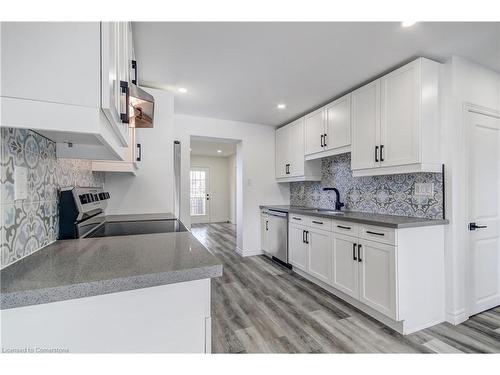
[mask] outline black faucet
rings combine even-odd
[[[345,204],[341,202],[340,201],[340,194],[338,189],[336,188],[334,188],[326,187],[322,189],[325,191],[334,191],[336,195],[335,210],[340,211],[341,209]]]

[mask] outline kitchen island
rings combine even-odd
[[[58,348],[71,352],[210,352],[211,330],[210,299],[210,279],[222,275],[222,263],[212,254],[189,232],[176,232],[57,241],[1,270],[1,305],[2,345],[3,349],[24,348]],[[114,216],[111,221],[120,219]]]

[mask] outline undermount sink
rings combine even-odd
[[[315,212],[322,213],[334,215],[344,215],[344,212],[334,210],[326,209],[308,208],[301,208],[300,211]]]

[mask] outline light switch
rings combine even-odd
[[[27,199],[28,191],[28,168],[24,167],[15,166],[14,173],[15,174],[14,179],[14,187],[15,193],[14,200],[20,200]]]
[[[432,197],[434,193],[434,184],[432,183],[416,183],[414,189],[414,194],[415,196],[424,197]]]

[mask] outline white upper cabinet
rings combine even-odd
[[[125,95],[120,93],[120,81],[129,83],[131,34],[129,22],[91,22],[49,23],[35,22],[30,23],[2,23],[2,41],[1,126],[33,129],[58,143],[57,152],[59,157],[118,160],[125,160],[129,138],[128,124],[122,121],[121,114],[126,114]]]
[[[439,104],[439,63],[420,58],[366,85],[352,93],[352,166],[354,176],[361,176],[419,172],[437,172],[441,171]]]
[[[276,154],[275,158],[276,162],[276,179],[280,182],[305,181],[317,181],[321,180],[320,161],[304,161],[304,119],[302,118],[276,130]]]
[[[351,139],[350,94],[349,94],[305,116],[305,154],[306,160],[310,160],[320,158],[350,151]]]

